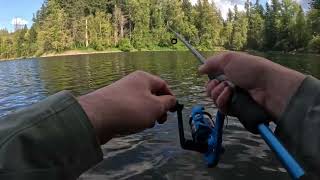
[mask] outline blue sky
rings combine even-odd
[[[32,19],[33,15],[41,6],[44,0],[0,0],[0,29],[1,29],[5,28],[12,32],[13,28],[12,22],[14,18],[18,18],[17,21],[22,23],[26,23],[29,28],[32,24]],[[244,9],[244,2],[247,0],[214,0],[217,6],[221,11],[224,18],[225,18],[229,8],[233,9],[233,5],[237,4],[239,9],[242,10]],[[296,1],[303,5],[306,10],[307,2],[310,0],[294,0]],[[268,1],[271,1],[269,0],[260,0],[261,3],[264,4]],[[198,0],[191,0],[192,2],[196,2]],[[254,2],[257,0],[252,0],[250,1]]]
[[[22,19],[18,21],[24,20],[28,22],[28,26],[29,28],[32,24],[32,19],[33,15],[41,6],[43,2],[43,0],[0,0],[0,28],[6,28],[12,32],[13,28],[12,21],[14,17]]]

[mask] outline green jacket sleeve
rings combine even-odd
[[[288,149],[302,165],[305,170],[310,177],[315,177],[320,176],[320,81],[310,76],[303,81],[303,82],[297,91],[288,104],[286,109],[279,121],[277,128],[276,133],[281,140]],[[315,178],[308,178],[311,179],[317,179]]]
[[[95,136],[93,128],[89,121],[87,116],[75,98],[68,91],[64,91],[52,96],[41,102],[21,111],[16,112],[0,120],[0,179],[76,179],[82,173],[102,160],[102,153]]]

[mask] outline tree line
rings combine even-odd
[[[58,52],[74,49],[84,49],[105,50],[116,48],[124,51],[167,48],[178,49],[182,44],[174,45],[170,42],[173,35],[167,28],[169,26],[182,34],[192,44],[202,50],[213,50],[219,48],[224,48],[232,50],[238,50],[251,49],[264,51],[268,50],[283,51],[307,51],[320,52],[320,0],[311,0],[310,8],[306,13],[299,4],[292,0],[272,0],[270,4],[263,5],[257,0],[253,3],[249,0],[245,2],[245,11],[239,11],[236,5],[233,10],[229,9],[227,18],[223,19],[221,12],[216,6],[214,1],[200,0],[194,5],[188,0],[75,0],[46,0],[33,18],[34,23],[29,29],[26,27],[10,34],[7,30],[0,30],[0,58],[9,58],[37,56],[47,53]]]

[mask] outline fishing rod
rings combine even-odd
[[[258,119],[262,121],[259,122],[268,122],[271,116],[259,105],[256,103],[246,91],[236,86],[231,82],[226,80],[226,76],[222,74],[210,74],[208,76],[210,80],[216,79],[221,82],[225,80],[233,90],[233,94],[231,100],[229,104],[229,108],[232,115],[236,117],[240,120],[244,120],[245,119],[250,122],[254,122]],[[261,136],[268,145],[275,153],[276,155],[288,172],[293,179],[299,179],[304,176],[305,172],[302,168],[276,137],[270,129],[268,124],[260,123],[255,129]],[[185,46],[191,51],[201,64],[205,64],[206,58],[199,53],[193,46],[184,39],[184,37],[169,27],[167,28],[174,33],[177,38],[182,41]],[[220,124],[220,127],[214,127],[221,133],[213,133],[213,135],[217,135],[222,136],[222,130],[218,129],[223,127]],[[223,117],[220,116],[223,114],[218,111],[217,116],[218,120],[223,123]],[[180,140],[183,140],[184,140],[184,136],[182,139],[181,138],[184,134],[180,132],[181,130],[179,125],[179,130]],[[221,137],[213,137],[216,141],[221,139]],[[180,126],[182,124],[179,119],[179,112],[178,114],[178,122]],[[219,148],[218,153],[221,152]],[[180,107],[181,110],[181,104]],[[183,126],[182,129],[183,132]]]

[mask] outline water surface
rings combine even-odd
[[[205,96],[204,85],[207,79],[197,74],[197,62],[189,52],[136,52],[134,53],[120,53],[72,56],[22,60],[0,62],[0,117],[41,100],[48,96],[65,89],[73,91],[76,95],[80,95],[111,83],[136,70],[143,70],[160,76],[168,82],[180,101],[186,105],[185,118],[189,115],[192,105],[199,104],[205,105],[209,113],[215,113],[216,109],[210,100]],[[259,136],[252,135],[244,130],[237,120],[230,118],[224,132],[224,146],[226,150],[217,168],[210,169],[206,168],[203,158],[200,154],[182,150],[179,145],[177,130],[177,123],[175,114],[170,114],[168,123],[164,125],[158,125],[154,128],[135,135],[114,139],[103,147],[104,161],[86,173],[80,178],[85,180],[114,179],[193,179],[199,180],[204,179],[226,180],[235,179],[252,179],[267,180],[272,179],[277,180],[289,179],[288,175]],[[320,78],[320,57],[313,55],[292,55],[270,54],[258,54],[271,59],[276,62],[305,73]],[[215,53],[206,52],[207,57]]]

